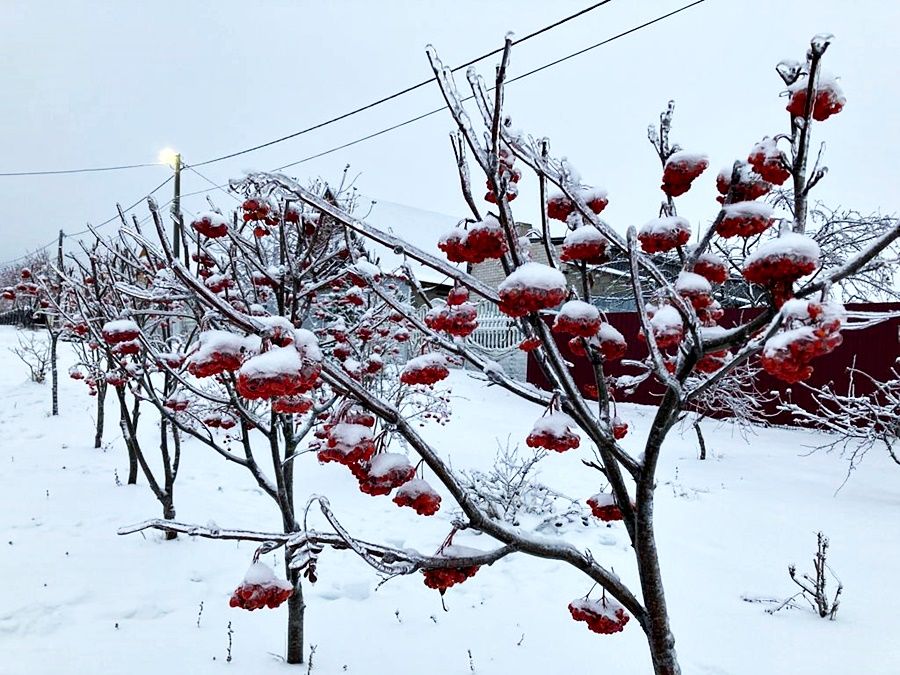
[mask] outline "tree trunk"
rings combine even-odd
[[[138,469],[138,463],[137,454],[132,441],[129,429],[128,417],[129,413],[124,391],[122,387],[116,387],[117,397],[119,402],[120,412],[120,427],[122,431],[128,454],[129,468],[127,483],[129,485],[133,485],[137,483]]]
[[[51,330],[50,336],[51,356],[50,354],[51,366],[51,380],[52,378],[51,395],[52,399],[51,406],[51,413],[54,417],[58,415],[58,378],[57,355],[57,349],[59,334]]]
[[[291,582],[295,589],[294,594],[288,599],[288,618],[286,659],[289,664],[299,664],[304,662],[304,622],[305,606],[299,570],[288,570],[289,558],[286,553],[285,562],[287,579]]]
[[[163,501],[163,518],[167,520],[174,520],[176,516],[176,512],[174,507],[173,498],[170,490]],[[173,540],[177,538],[177,533],[170,530],[165,530],[165,540]]]
[[[703,437],[701,429],[699,425],[699,420],[695,420],[693,424],[694,429],[696,433],[699,445],[700,450],[699,455],[699,460],[705,460],[707,457],[707,451],[704,437]]]
[[[107,390],[106,384],[99,384],[97,388],[97,408],[95,434],[95,443],[94,448],[101,448],[102,444],[105,422],[105,401]]]
[[[659,564],[658,553],[652,527],[652,503],[639,511],[636,541],[636,551],[644,605],[648,614],[648,625],[644,627],[651,655],[655,675],[680,675],[681,671],[675,649],[675,640],[670,627],[666,602]]]

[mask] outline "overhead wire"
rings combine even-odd
[[[230,183],[217,184],[195,168],[243,154],[304,134],[355,114],[432,82],[429,80],[409,87],[405,90],[333,119],[285,137],[229,155],[193,164],[184,164],[184,168],[191,170],[204,180],[210,183],[213,187],[182,194],[182,198],[204,194],[216,190],[220,190],[233,197],[226,189]],[[505,84],[510,84],[552,67],[653,25],[703,3],[707,0],[695,0],[692,2],[584,48],[509,79]],[[342,144],[275,168],[273,171],[279,171],[296,166],[350,147],[414,123],[445,110],[443,106]],[[604,0],[528,35],[512,44],[520,43],[608,3],[613,0]],[[123,211],[128,212],[172,180],[175,176],[169,176],[165,181]],[[455,71],[501,52],[503,47],[451,69]],[[28,258],[36,252],[47,248],[55,243],[56,238],[50,243],[16,259],[0,263],[3,266]],[[118,219],[118,214],[95,227],[102,227]],[[76,236],[87,233],[89,228],[67,236]],[[471,95],[463,100],[470,100]]]

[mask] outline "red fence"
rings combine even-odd
[[[900,366],[897,361],[900,356],[900,318],[894,318],[864,329],[842,331],[843,344],[830,354],[813,361],[814,373],[805,384],[815,389],[831,383],[838,393],[847,393],[849,381],[848,369],[853,367],[881,381],[892,377],[891,368]],[[629,347],[624,359],[641,360],[646,357],[646,347],[637,337],[640,327],[637,313],[608,313],[608,321],[626,337]],[[799,385],[791,386],[762,372],[756,380],[757,387],[764,392],[780,392],[782,399],[789,399],[804,409],[811,410],[814,404],[810,393],[806,387]],[[593,372],[586,358],[572,355],[564,338],[556,338],[562,354],[574,365],[573,373],[578,386],[593,384]],[[632,395],[617,395],[617,400],[652,405],[657,402],[662,391],[660,385],[651,378],[640,385]],[[849,312],[900,312],[900,303],[850,304],[845,307]],[[726,310],[721,325],[731,327],[745,322],[758,313],[758,309],[736,310]],[[548,384],[533,357],[528,360],[527,381],[543,388],[548,388]],[[765,412],[774,424],[793,424],[791,415],[777,410],[775,402],[765,405]],[[636,370],[616,362],[605,369],[608,375],[638,374]],[[872,392],[873,387],[867,378],[856,377],[854,390],[860,395]]]

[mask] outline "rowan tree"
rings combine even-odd
[[[447,377],[447,356],[462,358],[490,381],[543,408],[525,442],[554,454],[591,446],[598,458],[583,470],[597,472],[597,494],[583,496],[597,519],[620,523],[631,542],[640,587],[631,588],[602,561],[568,541],[509,526],[444,459],[439,442],[428,443],[394,399],[369,386],[319,342],[320,360],[307,353],[301,363],[315,362],[322,385],[345,405],[381,420],[379,443],[373,448],[359,429],[325,432],[341,459],[373,494],[396,489],[398,505],[410,504],[427,517],[433,496],[415,480],[412,464],[397,448],[417,456],[464,514],[432,556],[367,542],[350,534],[322,496],[313,498],[334,531],[303,529],[290,533],[220,530],[156,520],[121,529],[124,534],[151,527],[213,538],[257,540],[267,549],[284,545],[290,570],[315,574],[318,551],[325,546],[351,550],[387,576],[422,573],[425,585],[443,592],[501,558],[516,553],[556,560],[584,572],[585,586],[600,585],[599,597],[587,595],[567,603],[573,619],[604,635],[621,631],[631,619],[645,632],[654,674],[680,674],[656,541],[653,505],[662,443],[678,420],[732,372],[758,357],[764,370],[786,381],[799,382],[811,375],[811,361],[839,346],[844,310],[829,294],[830,288],[860,271],[900,235],[900,225],[887,230],[850,260],[823,270],[818,245],[805,234],[810,190],[825,177],[821,166],[807,167],[812,126],[839,112],[846,102],[835,79],[823,76],[820,66],[831,36],[815,36],[804,63],[783,63],[777,68],[788,90],[788,133],[764,141],[717,178],[721,206],[696,245],[688,248],[692,224],[677,212],[677,200],[709,166],[707,157],[672,145],[665,123],[655,142],[662,165],[663,202],[655,218],[623,236],[600,217],[610,197],[603,190],[584,184],[571,163],[552,157],[549,142],[517,131],[504,111],[504,87],[511,44],[508,37],[491,93],[473,69],[466,76],[477,113],[471,118],[451,74],[432,49],[427,52],[456,129],[452,139],[463,192],[472,214],[437,243],[444,256],[424,251],[351,215],[332,199],[282,174],[256,173],[248,179],[255,192],[280,205],[295,204],[340,228],[348,242],[365,239],[390,248],[452,279],[456,287],[446,306],[433,309],[425,320],[377,284],[368,284],[370,294],[421,336],[430,351],[400,365],[400,383],[420,392]],[[497,364],[483,359],[463,338],[476,320],[467,304],[473,296],[515,319],[552,390],[544,392],[510,378]],[[630,453],[618,442],[628,428],[615,416],[616,385],[605,374],[608,363],[622,357],[625,342],[642,339],[648,352],[641,368],[664,389],[640,455]],[[621,336],[590,301],[589,274],[610,250],[627,256],[641,327],[641,336]],[[720,263],[710,256],[712,243],[730,239],[744,242],[739,270],[766,301],[752,320],[731,328],[720,327],[721,312],[711,289],[722,282]],[[566,222],[567,233],[559,261],[551,253],[548,265],[533,262],[519,237],[511,205],[525,170],[529,171],[540,186],[543,240],[549,242],[551,218]],[[199,283],[173,254],[158,226],[168,270],[191,290],[192,300],[245,336],[272,341],[272,323]],[[589,357],[595,377],[588,396],[579,389],[558,346],[556,334]],[[770,207],[760,201],[773,183],[791,180],[794,191],[793,217],[778,223]],[[506,278],[494,289],[450,262],[474,263],[498,259]],[[234,602],[258,605],[260,598],[280,597],[281,590],[267,575],[260,584],[247,583]],[[476,551],[453,544],[454,533],[467,529],[482,533],[497,542],[490,551]],[[479,206],[469,169],[469,159],[486,178],[488,209]],[[661,270],[654,255],[669,252],[678,258],[680,269],[674,280]],[[260,357],[253,348],[248,359],[236,358],[232,369],[242,369]],[[571,285],[562,269],[575,272]]]

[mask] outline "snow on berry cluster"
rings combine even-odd
[[[399,506],[412,508],[420,515],[429,516],[434,514],[440,509],[441,498],[425,480],[417,478],[413,478],[398,488],[392,501]]]
[[[499,149],[499,173],[501,180],[505,179],[507,181],[506,192],[507,201],[513,201],[518,195],[518,183],[522,176],[522,171],[515,166],[516,158],[506,146]],[[492,188],[491,180],[489,178],[486,182],[487,192],[484,199],[490,203],[497,204],[497,195]]]
[[[792,232],[784,232],[780,237],[766,241],[762,244],[744,260],[743,275],[748,281],[765,286],[771,290],[776,308],[781,306],[785,300],[792,296],[794,282],[800,278],[813,272],[819,267],[820,251],[818,244],[810,237]]]
[[[750,201],[744,201],[725,205],[723,209],[723,216],[716,226],[716,232],[721,236],[726,238],[735,236],[750,237],[760,234],[768,229],[774,223],[772,207],[765,203]]]
[[[767,137],[753,146],[747,160],[752,168],[764,181],[777,185],[782,185],[791,175],[787,156],[777,146],[776,140]]]
[[[553,331],[578,337],[591,338],[598,332],[601,322],[600,312],[596,307],[586,302],[578,300],[571,300],[564,303],[557,313],[553,327]]]
[[[707,252],[700,255],[694,264],[691,271],[707,279],[710,283],[719,284],[724,283],[728,277],[728,270],[727,263],[720,257],[712,253]]]
[[[201,235],[210,238],[217,238],[225,236],[228,232],[229,222],[223,215],[215,212],[205,212],[197,215],[191,223],[191,227]]]
[[[599,634],[613,634],[622,631],[630,618],[622,605],[613,599],[604,597],[599,599],[580,598],[571,602],[568,607],[573,619],[577,621],[587,622],[589,630]]]
[[[753,201],[770,192],[773,186],[752,169],[749,163],[740,161],[738,171],[738,180],[732,187],[733,167],[724,167],[717,176],[716,183],[717,190],[721,194],[716,200],[723,204],[731,191],[730,203],[746,202]]]
[[[560,304],[566,297],[566,279],[562,272],[546,265],[533,262],[528,262],[517,268],[499,285],[500,311],[512,317],[520,317],[536,311],[552,308]]]
[[[550,195],[547,202],[547,214],[549,218],[555,219],[566,223],[576,209],[575,203],[562,192],[557,192]],[[608,204],[608,193],[604,188],[581,187],[578,191],[579,196],[594,214],[600,214]]]
[[[472,566],[445,567],[423,570],[424,582],[426,586],[437,590],[443,595],[447,589],[472,577],[476,574],[481,566]],[[448,544],[439,551],[436,557],[457,558],[472,557],[482,555],[483,551],[459,545]]]
[[[677,216],[667,216],[649,221],[640,228],[637,236],[645,253],[663,253],[684,245],[689,241],[691,233],[690,225],[687,219]]]
[[[430,352],[410,359],[404,366],[400,375],[400,382],[410,385],[416,384],[433,385],[449,376],[449,371],[446,358],[442,353]]]
[[[553,412],[538,419],[526,439],[526,443],[530,447],[541,448],[561,452],[579,447],[581,439],[577,433],[577,425],[571,417],[561,412]]]
[[[646,309],[649,320],[649,324],[657,345],[662,350],[679,346],[684,336],[684,328],[681,316],[672,305],[659,305],[647,304]],[[642,331],[638,338],[646,340]]]
[[[474,304],[461,299],[461,293],[451,294],[447,298],[447,304],[436,304],[424,315],[424,323],[433,330],[445,332],[458,337],[466,337],[475,331],[478,325],[476,308]]]
[[[234,591],[229,602],[230,606],[251,611],[266,607],[274,609],[290,598],[293,593],[293,587],[288,581],[277,578],[272,569],[263,563],[257,561],[250,566],[242,582]]]
[[[606,253],[607,243],[606,238],[593,225],[583,224],[568,231],[562,243],[560,250],[560,260],[564,262],[584,262],[588,264],[601,264],[607,261]]]
[[[451,231],[442,235],[438,242],[438,248],[443,251],[450,262],[480,263],[486,260],[499,258],[507,251],[507,245],[502,227],[499,221],[493,215],[487,215],[483,221],[468,224],[467,229],[458,226]]]
[[[299,328],[294,334],[301,337],[284,347],[274,347],[265,352],[251,357],[245,361],[238,372],[237,385],[238,394],[249,399],[266,399],[297,395],[308,391],[316,385],[321,369],[321,353],[313,333]]]
[[[256,338],[243,336],[220,330],[208,330],[200,333],[194,349],[186,359],[186,365],[189,372],[197,378],[215,376],[223,373],[239,370],[246,354],[252,354],[258,351],[260,341]]]
[[[665,162],[661,188],[665,194],[671,197],[676,197],[685,193],[690,189],[692,182],[708,168],[709,164],[708,156],[702,154],[683,151],[672,153]]]
[[[592,515],[605,522],[617,521],[623,519],[622,513],[612,494],[600,492],[594,495],[586,500],[588,505],[591,509]]]
[[[840,112],[846,104],[846,98],[841,87],[832,75],[820,72],[816,83],[815,94],[812,110],[812,119],[819,121],[825,121],[831,116]],[[794,117],[805,117],[807,102],[807,92],[809,85],[808,75],[802,75],[788,88],[789,100],[786,110]]]
[[[845,319],[844,307],[837,302],[820,302],[795,299],[787,300],[781,310],[784,318],[784,329],[766,341],[761,357],[761,364],[766,372],[784,381],[792,383],[807,379],[812,375],[813,369],[808,362],[817,357],[829,353],[842,343],[840,328]]]

